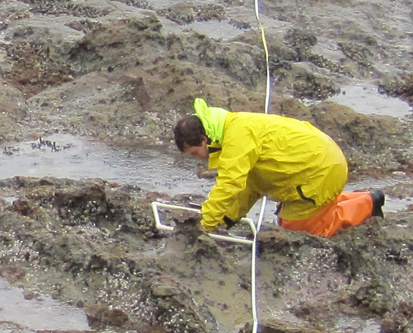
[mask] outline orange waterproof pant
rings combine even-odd
[[[340,229],[345,229],[359,224],[371,216],[373,205],[373,201],[370,192],[343,192],[332,202],[323,207],[312,216],[304,220],[298,220],[292,221],[279,218],[279,224],[284,228],[296,231],[306,231],[312,234],[322,236],[332,236]]]

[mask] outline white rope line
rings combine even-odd
[[[251,280],[251,302],[252,306],[253,326],[252,333],[256,333],[258,328],[257,301],[256,288],[257,290],[256,281],[256,260],[257,238],[262,222],[264,216],[267,199],[264,195],[262,201],[261,208],[257,223],[256,230],[253,241],[252,247]],[[255,0],[255,13],[257,21],[259,25],[263,47],[265,52],[266,66],[267,75],[266,84],[265,111],[266,115],[268,113],[270,98],[270,79],[269,58],[269,54],[265,36],[264,27],[260,20],[259,11],[259,4],[258,0]]]
[[[255,13],[257,21],[259,25],[261,36],[263,47],[265,52],[266,66],[266,87],[265,108],[265,113],[268,113],[270,97],[270,86],[271,88],[270,79],[269,57],[269,54],[265,36],[264,26],[261,22],[259,14],[259,1],[255,0]]]

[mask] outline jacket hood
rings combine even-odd
[[[205,101],[199,97],[194,100],[194,105],[195,115],[200,119],[203,126],[205,130],[207,137],[216,142],[221,142],[225,123],[225,117],[229,111],[222,108],[213,107],[209,107]]]

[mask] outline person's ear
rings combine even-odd
[[[205,143],[205,145],[208,145],[208,139],[204,134],[202,137],[202,143]]]

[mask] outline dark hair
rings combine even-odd
[[[178,121],[174,129],[175,142],[179,150],[182,152],[184,151],[184,145],[186,144],[189,146],[201,146],[203,138],[206,137],[206,134],[202,123],[198,117],[194,115],[190,115],[185,117]]]

